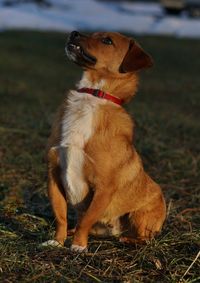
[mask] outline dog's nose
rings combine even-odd
[[[72,31],[70,35],[70,40],[78,39],[80,37],[80,33],[77,31]]]

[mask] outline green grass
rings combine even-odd
[[[0,211],[0,274],[2,282],[139,282],[180,282],[200,282],[200,265],[198,259],[189,271],[184,275],[187,269],[194,260],[199,250],[199,227],[200,149],[199,137],[200,133],[200,101],[199,96],[200,88],[199,69],[200,61],[199,57],[200,41],[182,40],[168,38],[144,37],[138,38],[142,46],[152,54],[155,60],[155,67],[151,70],[143,72],[138,93],[134,100],[126,107],[136,121],[136,146],[142,157],[146,169],[154,179],[161,184],[168,205],[168,217],[160,236],[145,246],[128,246],[109,238],[105,240],[90,237],[90,250],[88,254],[82,255],[73,254],[69,250],[71,239],[67,240],[66,248],[41,250],[37,247],[41,242],[52,237],[54,226],[52,214],[46,192],[46,167],[43,156],[54,113],[64,96],[65,91],[74,85],[81,75],[80,69],[68,61],[64,54],[64,46],[66,38],[64,34],[32,32],[5,32],[0,34]]]

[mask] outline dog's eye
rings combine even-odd
[[[102,39],[102,43],[103,43],[107,45],[112,45],[113,43],[112,39],[110,37],[106,37]]]

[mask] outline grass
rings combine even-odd
[[[88,254],[82,255],[73,254],[68,250],[72,239],[68,238],[66,247],[62,249],[39,249],[38,245],[43,241],[52,237],[54,229],[54,223],[46,192],[46,166],[43,158],[46,143],[55,110],[63,99],[65,91],[73,86],[80,76],[80,69],[65,59],[64,46],[66,38],[64,34],[32,32],[4,32],[0,34],[0,166],[0,274],[2,282],[143,282],[200,282],[200,263],[198,259],[194,262],[199,250],[199,226],[200,150],[199,137],[200,133],[199,114],[200,105],[199,92],[200,88],[199,71],[199,59],[200,41],[184,40],[156,37],[142,37],[138,40],[155,58],[155,67],[151,70],[142,73],[139,92],[133,101],[126,107],[136,121],[136,146],[142,157],[146,169],[154,179],[161,184],[168,205],[168,216],[161,235],[144,246],[127,246],[114,239],[104,239],[90,238],[90,249]],[[69,221],[73,222],[72,214]],[[193,261],[193,266],[187,271]]]

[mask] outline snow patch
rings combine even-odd
[[[39,6],[33,3],[26,3],[10,6],[2,6],[3,0],[0,0],[0,30],[13,29],[27,29],[48,30],[66,32],[74,30],[83,30],[94,31],[99,30],[120,31],[138,34],[143,34],[170,35],[180,37],[187,37],[200,38],[200,19],[192,19],[186,16],[182,17],[169,16],[165,15],[160,3],[122,2],[108,2],[92,0],[77,0],[73,1],[69,0],[49,0],[51,7]]]

